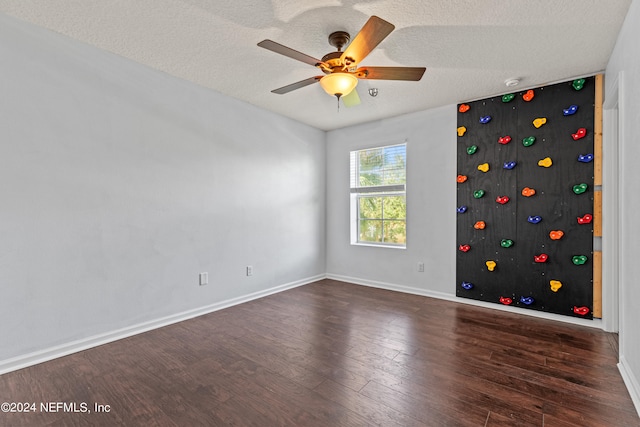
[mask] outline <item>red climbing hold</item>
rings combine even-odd
[[[508,134],[507,136],[503,136],[498,139],[498,143],[504,145],[508,144],[512,139]]]
[[[509,202],[509,200],[510,200],[508,196],[500,196],[496,198],[496,202],[503,205]]]
[[[548,259],[548,255],[544,253],[542,253],[542,254],[534,256],[534,261],[537,263],[545,263]]]
[[[586,129],[584,128],[580,128],[575,132],[577,133],[572,134],[573,141],[574,140],[578,140],[584,138],[586,135]]]
[[[584,306],[580,307],[574,306],[573,311],[576,314],[584,316],[590,312],[590,310],[588,307]]]
[[[462,245],[459,245],[459,250],[466,253],[467,252],[471,249],[470,245],[466,244]]]
[[[589,224],[592,222],[593,218],[594,217],[590,214],[586,214],[581,217],[578,217],[577,220],[578,224],[582,224],[581,225],[585,224]]]
[[[499,302],[505,305],[509,305],[512,304],[512,299],[508,297],[503,297],[501,296],[499,300]]]

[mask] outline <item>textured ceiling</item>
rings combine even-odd
[[[156,69],[324,130],[328,130],[507,92],[504,81],[511,78],[522,79],[516,90],[591,74],[604,70],[631,0],[375,0],[23,0],[0,0],[0,12],[46,28]],[[353,38],[371,15],[376,15],[394,24],[396,28],[361,65],[392,66],[424,66],[428,68],[420,82],[360,81],[358,88],[362,104],[338,110],[336,99],[327,95],[317,83],[283,95],[272,94],[271,90],[319,74],[316,68],[255,46],[262,39],[271,39],[314,57],[320,57],[336,49],[328,44],[327,36],[335,30],[348,31]],[[379,88],[379,95],[374,98],[366,94],[369,87]]]

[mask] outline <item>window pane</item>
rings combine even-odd
[[[359,197],[359,218],[362,219],[368,218],[373,219],[382,219],[382,197]]]
[[[357,169],[358,177],[357,181],[359,187],[377,186],[399,184],[404,184],[406,181],[406,145],[401,145],[393,146],[364,150],[358,151],[358,164]]]
[[[384,243],[402,244],[406,244],[406,222],[397,220],[385,220],[384,223]]]
[[[383,185],[383,166],[384,164],[383,149],[371,149],[369,150],[364,150],[359,152],[359,186],[362,187]]]
[[[406,181],[406,146],[404,145],[388,147],[384,148],[384,184],[388,185],[393,184],[404,184]]]
[[[382,242],[382,220],[359,220],[359,240],[363,242]]]
[[[406,219],[406,196],[390,196],[383,198],[383,219]]]

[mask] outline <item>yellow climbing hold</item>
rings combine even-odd
[[[552,166],[552,160],[550,157],[546,157],[538,162],[538,166],[544,167],[547,168]]]
[[[461,137],[466,133],[467,129],[465,126],[462,126],[457,128],[457,133],[459,137]]]
[[[496,267],[496,262],[492,260],[487,260],[485,264],[486,264],[488,271],[493,272]]]
[[[551,291],[556,292],[562,287],[562,283],[559,281],[555,280],[551,280],[550,283],[550,287]]]
[[[489,171],[490,168],[489,163],[485,163],[478,165],[477,169],[480,171],[485,173]]]
[[[545,124],[546,124],[547,120],[546,116],[542,118],[536,118],[533,122],[534,127],[539,128]]]

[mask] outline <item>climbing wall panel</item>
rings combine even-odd
[[[594,92],[594,77],[534,89],[458,105],[457,245],[457,295],[461,297],[591,319],[593,310]]]

